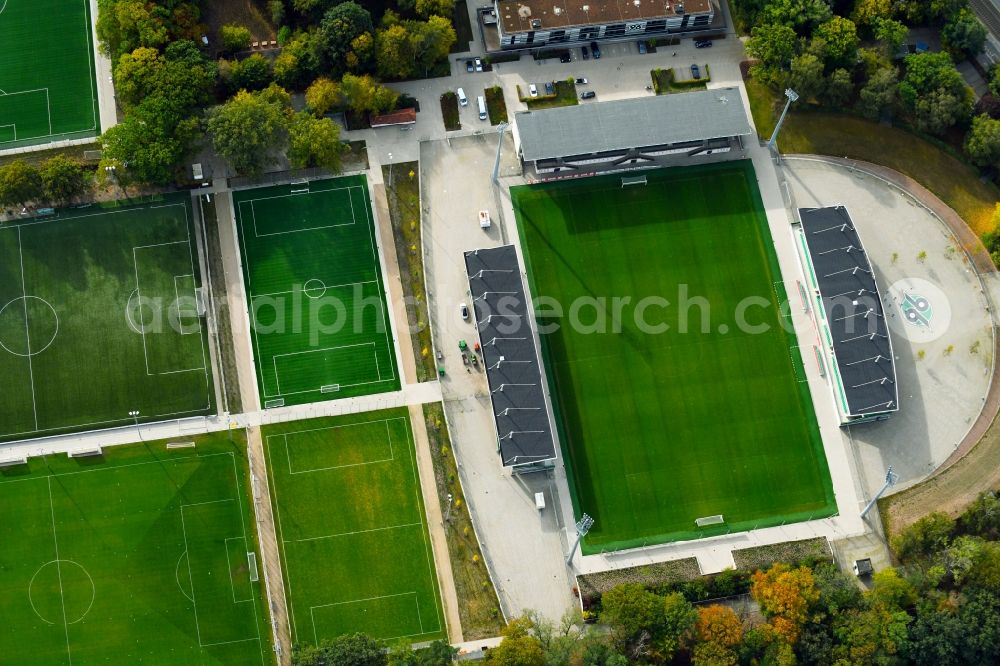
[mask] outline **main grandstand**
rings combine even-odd
[[[898,410],[898,394],[891,341],[873,268],[847,209],[842,206],[799,209],[800,227],[798,234],[800,254],[805,264],[811,299],[815,304],[815,320],[821,332],[820,347],[814,349],[823,371],[829,370],[833,377],[834,399],[842,425],[885,419]],[[912,309],[913,316],[919,316],[917,309]]]

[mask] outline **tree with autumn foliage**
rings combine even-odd
[[[785,563],[777,563],[765,572],[758,571],[751,577],[751,594],[765,615],[772,619],[771,623],[775,630],[791,644],[795,643],[801,628],[809,618],[810,608],[820,599],[812,571],[805,567],[792,568]]]

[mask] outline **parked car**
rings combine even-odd
[[[700,79],[700,72],[699,68],[697,64],[692,64],[691,67],[691,73],[693,78],[696,79]]]
[[[553,95],[555,94],[554,89],[554,84],[551,82],[546,82],[544,85],[546,93],[549,95]]]
[[[647,54],[648,50],[647,49],[647,44],[645,40],[640,40],[637,42],[638,50],[639,54]]]
[[[477,72],[481,72],[483,71],[483,67],[481,59],[477,57],[477,58],[474,59],[475,71]]]
[[[474,61],[471,59],[467,59],[466,62],[466,66],[467,72],[471,73],[474,72]]]
[[[597,42],[591,42],[590,47],[593,54],[594,59],[598,59],[601,57],[601,53],[600,48]]]
[[[536,85],[533,83],[528,85],[529,96],[533,98],[538,96],[538,91]]]
[[[588,84],[588,79],[584,77],[577,77],[575,80],[575,84],[578,85],[584,85]]]
[[[582,46],[581,49],[582,59],[584,60],[588,60],[590,56],[587,46]]]
[[[461,316],[463,320],[468,320],[469,316],[469,309],[467,303],[461,303],[459,307]]]
[[[565,51],[560,54],[559,59],[561,63],[569,63],[572,59],[571,55],[569,51]]]
[[[580,98],[585,100],[588,99],[592,99],[596,97],[596,93],[593,91],[586,91],[581,94]]]
[[[696,40],[694,43],[696,48],[707,48],[712,47],[713,43],[711,40]]]

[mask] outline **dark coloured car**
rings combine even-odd
[[[596,97],[596,93],[593,91],[586,91],[581,94],[580,99],[592,99]]]
[[[588,79],[584,77],[577,77],[575,80],[575,84],[578,85],[584,85],[588,84]]]
[[[471,73],[474,72],[474,61],[471,59],[467,59],[466,62],[466,66],[467,72]]]
[[[712,47],[713,42],[710,40],[696,40],[694,44],[696,48],[707,48]]]
[[[590,56],[588,48],[589,47],[583,46],[581,48],[582,59],[587,61],[590,57]]]
[[[561,52],[559,59],[561,63],[567,63],[571,62],[571,54],[567,51],[562,53]]]
[[[700,79],[700,72],[699,68],[697,64],[692,64],[691,67],[691,73],[693,78],[696,79]]]
[[[594,59],[598,59],[601,57],[601,53],[600,48],[597,42],[591,42],[590,47],[593,54]]]
[[[637,42],[638,50],[639,54],[647,54],[647,45],[645,40],[641,40]]]
[[[545,82],[544,86],[546,93],[550,95],[554,95],[554,86],[552,82]]]

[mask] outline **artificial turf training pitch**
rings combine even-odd
[[[539,326],[559,322],[559,330],[540,336],[577,515],[587,511],[597,522],[584,541],[584,552],[590,553],[767,526],[832,515],[837,507],[796,339],[779,325],[785,293],[750,161],[645,172],[649,184],[622,188],[620,175],[520,187],[511,189],[534,298],[553,297],[567,313],[578,298],[607,297],[609,323],[612,297],[631,297],[631,305],[623,308],[621,333],[575,330],[566,319],[540,317]],[[642,313],[647,323],[669,325],[669,331],[642,332],[636,322],[636,305],[646,296],[664,297],[671,305],[653,304]],[[739,305],[749,297],[762,299],[746,311],[746,322],[768,326],[766,333],[742,333],[734,324]],[[702,307],[679,308],[684,287],[690,299],[705,298],[710,306],[710,327],[702,333]],[[695,519],[722,514],[725,524],[696,528]],[[584,307],[580,320],[589,325],[595,320],[594,307]]]
[[[204,318],[198,315],[199,267],[195,248],[190,196],[186,194],[161,196],[139,205],[101,206],[62,210],[52,216],[0,226],[0,383],[5,387],[0,406],[0,441],[130,424],[134,421],[129,412],[137,410],[139,422],[202,415],[213,410],[214,399]]]
[[[429,540],[407,409],[394,409],[346,416],[293,422],[264,428],[266,458],[294,642],[312,645],[344,634],[363,632],[381,640],[405,639],[411,643],[446,638],[432,553]]]
[[[364,175],[247,190],[233,193],[250,314],[259,392],[265,408],[398,390],[400,386],[367,184]]]
[[[167,449],[164,441],[104,449],[104,456],[70,459],[62,454],[30,459],[29,464],[0,469],[0,622],[3,629],[3,664],[230,664],[237,666],[273,664],[269,626],[246,472],[246,438],[239,432],[198,436],[195,448]]]
[[[96,135],[99,131],[89,4],[87,0],[0,0],[0,135],[0,150],[20,146]]]

